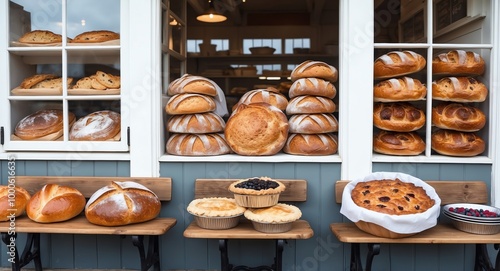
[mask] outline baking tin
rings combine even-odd
[[[252,222],[254,229],[260,232],[267,233],[282,233],[291,230],[293,222],[283,223],[264,223],[253,221]]]
[[[239,223],[241,215],[229,217],[210,217],[196,216],[195,214],[194,219],[195,221],[200,228],[215,230],[229,229],[237,226]]]
[[[240,206],[250,208],[261,208],[273,206],[277,204],[279,199],[279,194],[257,195],[252,195],[234,194],[234,196],[236,203]]]

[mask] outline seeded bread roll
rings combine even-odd
[[[392,51],[377,58],[374,63],[374,79],[384,79],[393,77],[397,77],[410,74],[415,73],[423,69],[426,65],[426,61],[424,57],[419,54],[412,51]]]
[[[435,57],[432,62],[432,73],[436,75],[466,75],[475,76],[482,75],[485,70],[485,63],[482,57],[477,53],[471,51],[457,50],[453,50],[446,53],[442,53]]]
[[[51,31],[45,30],[35,30],[28,32],[21,36],[18,40],[18,41],[22,43],[33,44],[45,44],[62,42],[62,36]]]
[[[283,111],[286,110],[287,104],[288,106],[288,101],[286,97],[282,94],[278,92],[270,91],[266,89],[257,89],[246,92],[240,99],[238,103],[240,104],[263,103],[261,102],[267,103],[274,106]]]
[[[17,186],[11,186],[9,183],[9,186],[5,185],[0,186],[0,221],[14,221],[14,218],[19,216],[25,213],[25,209],[27,204],[31,197],[29,193],[24,188]]]
[[[423,110],[419,109],[408,103],[401,102],[403,103],[375,103],[373,116],[374,126],[380,129],[389,131],[406,132],[414,131],[419,129],[424,126],[425,122],[425,115]]]
[[[196,114],[176,115],[171,117],[167,122],[167,131],[175,133],[191,133],[195,134],[216,133],[223,132],[225,127],[225,123],[223,119],[215,113],[210,112],[208,113]]]
[[[332,113],[335,111],[336,107],[335,103],[331,99],[319,96],[306,95],[304,96],[299,96],[295,97],[290,100],[286,109],[286,113],[289,115],[298,114],[307,114],[328,113]]]
[[[311,95],[316,96],[320,96],[332,99],[336,96],[336,89],[334,85],[329,81],[317,78],[300,78],[295,81],[290,87],[288,97],[293,98],[297,96]]]
[[[338,72],[336,68],[326,63],[321,61],[317,61],[307,60],[297,66],[291,73],[291,79],[293,82],[301,78],[318,78],[326,80],[332,82],[336,82],[338,78]]]
[[[307,134],[311,134],[338,132],[338,122],[333,114],[298,114],[296,115],[292,115],[289,119],[289,133]]]
[[[119,39],[120,35],[119,34],[112,31],[106,30],[97,30],[95,31],[90,31],[84,32],[78,35],[73,38],[72,43],[95,43],[102,42]]]
[[[20,88],[25,89],[30,89],[34,86],[43,81],[51,79],[57,78],[58,76],[54,74],[35,74],[35,75],[28,77],[23,80],[20,85]]]
[[[439,128],[467,132],[473,132],[477,131],[481,129],[485,126],[486,122],[486,117],[484,113],[479,109],[465,104],[455,103],[442,103],[432,108],[432,123]]]
[[[460,156],[469,157],[478,155],[484,152],[485,148],[485,142],[479,136],[472,132],[463,132],[448,130],[439,130],[432,133],[431,138],[431,143],[432,149],[438,153],[443,155],[454,156]]]
[[[169,138],[166,145],[166,149],[167,153],[175,155],[188,156],[207,156],[227,154],[231,153],[231,150],[223,136],[221,134],[214,133],[210,134],[172,134]]]
[[[188,93],[184,93],[182,94],[177,94],[171,97],[168,101],[165,108],[166,112],[171,115],[191,114],[200,113],[213,112],[216,108],[216,104],[213,97],[205,95]]]
[[[373,145],[373,150],[378,153],[390,155],[396,155],[400,156],[411,155],[418,155],[425,151],[426,144],[419,135],[415,132],[394,132],[381,130],[374,136]]]
[[[120,135],[121,127],[121,118],[120,114],[113,111],[104,110],[102,111],[97,111],[87,115],[79,119],[72,125],[69,136],[70,140],[79,141],[100,141],[111,140]]]
[[[290,134],[284,147],[283,148],[283,152],[290,154],[297,155],[308,155],[312,156],[317,155],[329,155],[337,153],[338,147],[337,138],[335,135],[328,133],[322,134]]]
[[[377,83],[374,87],[374,102],[387,102],[408,101],[412,101],[421,100],[425,98],[427,90],[425,86],[417,79],[412,78],[408,77],[404,77],[400,78],[393,78]]]
[[[484,102],[488,94],[488,90],[486,86],[472,77],[445,77],[432,82],[432,98],[436,100],[459,102]]]
[[[15,128],[14,134],[18,137],[24,140],[34,140],[54,135],[52,139],[55,139],[61,135],[63,130],[63,114],[62,110],[56,109],[44,109],[36,112],[27,116],[18,122]],[[68,123],[72,124],[75,120],[75,116],[72,112],[68,112],[69,119]]]
[[[204,77],[186,74],[181,77],[171,82],[168,87],[167,94],[171,96],[178,94],[185,93],[189,93],[202,94],[212,96],[217,96],[217,90],[216,83]]]

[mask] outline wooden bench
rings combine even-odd
[[[40,244],[40,233],[54,234],[82,234],[131,236],[133,244],[138,248],[142,270],[147,270],[152,267],[156,270],[160,270],[159,236],[165,233],[177,223],[175,218],[157,218],[147,222],[122,226],[107,227],[95,225],[88,222],[83,211],[82,214],[70,220],[56,223],[38,223],[31,220],[25,215],[18,217],[12,222],[0,222],[0,230],[3,242],[7,245],[7,251],[12,263],[12,270],[18,271],[33,260],[36,270],[42,270]],[[112,181],[133,181],[144,185],[156,193],[162,202],[171,201],[171,187],[172,183],[170,178],[138,178],[116,177],[83,177],[15,176],[15,186],[24,188],[32,195],[48,183],[54,183],[73,187],[77,189],[87,198],[100,188],[106,186]],[[27,233],[26,244],[21,255],[17,250],[16,241],[17,233]],[[148,247],[146,251],[144,243],[144,237],[149,237]],[[13,252],[11,256],[8,252]]]
[[[476,244],[475,266],[474,271],[484,270],[499,270],[500,266],[500,259],[498,254],[496,260],[496,269],[492,265],[487,250],[486,244],[495,244],[496,250],[500,241],[500,233],[491,235],[483,235],[467,233],[456,229],[444,219],[440,218],[438,224],[434,227],[412,236],[394,239],[378,237],[367,233],[358,229],[354,223],[332,223],[330,227],[332,231],[341,242],[350,243],[351,247],[350,264],[350,270],[364,270],[361,262],[360,247],[361,244],[368,244],[368,250],[365,263],[365,270],[370,271],[374,256],[380,254],[380,244]],[[427,181],[427,183],[434,187],[441,200],[442,205],[453,203],[465,203],[488,204],[488,191],[485,183],[481,181]],[[340,204],[342,201],[342,193],[344,188],[348,181],[338,181],[335,186],[335,194],[336,202]]]
[[[285,240],[290,239],[307,239],[313,237],[313,231],[307,221],[303,220],[294,221],[290,231],[282,233],[264,233],[254,230],[252,225],[247,219],[243,219],[237,227],[225,230],[209,230],[198,227],[194,221],[188,226],[184,232],[184,237],[191,238],[219,239],[219,249],[221,257],[221,271],[238,270],[273,270],[282,271],[282,254]],[[274,263],[270,266],[261,266],[253,268],[242,266],[233,267],[229,260],[228,253],[228,239],[262,239],[275,240],[275,254]],[[234,197],[232,193],[227,189],[231,183],[238,180],[234,179],[197,179],[195,183],[195,199],[209,197]],[[286,190],[280,195],[279,202],[301,202],[306,201],[307,195],[307,182],[304,180],[285,180],[277,179],[285,184]]]

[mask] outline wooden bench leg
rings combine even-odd
[[[273,266],[261,266],[255,267],[241,266],[237,266],[233,267],[233,265],[229,263],[228,248],[228,244],[227,246],[228,240],[226,239],[219,239],[219,248],[221,255],[221,271],[282,271],[282,254],[284,246],[285,241],[281,239],[276,240],[276,254],[274,260]]]
[[[28,233],[26,243],[23,251],[20,257],[15,242],[17,234],[2,233],[2,241],[7,245],[9,254],[11,251],[13,254],[12,271],[20,271],[22,267],[26,266],[28,264],[33,260],[35,267],[35,271],[41,271],[42,269],[40,254],[40,233]]]
[[[350,269],[352,271],[363,271],[363,268],[361,263],[360,244],[358,243],[351,243]],[[365,271],[371,271],[371,268],[374,256],[378,255],[380,252],[380,244],[370,244],[372,243],[366,245],[368,245],[368,254],[367,252]]]
[[[487,245],[485,244],[476,244],[476,248],[475,263],[474,271],[491,271],[495,270],[492,265],[487,251]]]
[[[139,251],[141,266],[141,271],[146,271],[153,267],[153,270],[158,271],[160,270],[159,243],[159,236],[155,235],[149,235],[149,238],[147,254],[146,253],[144,245],[144,235],[136,235],[132,237],[133,245],[137,247]]]

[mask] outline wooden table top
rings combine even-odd
[[[250,221],[246,220],[243,220],[234,228],[223,230],[211,230],[200,228],[194,220],[184,231],[184,236],[188,238],[222,239],[307,239],[311,238],[314,234],[308,222],[304,220],[298,220],[293,222],[291,231],[280,233],[263,233],[254,229]]]
[[[426,244],[430,243],[439,244],[493,244],[500,243],[500,233],[484,235],[468,233],[458,230],[449,224],[439,224],[434,227],[412,236],[401,238],[394,238],[396,239],[378,237],[362,231],[353,223],[333,223],[329,225],[332,231],[340,241],[348,243],[407,243]]]

